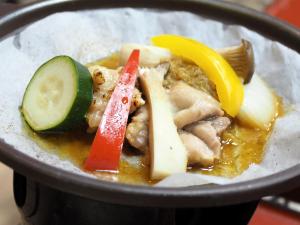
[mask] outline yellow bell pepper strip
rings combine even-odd
[[[139,50],[133,50],[122,72],[106,108],[94,139],[89,155],[84,164],[84,169],[91,171],[118,171],[120,156],[124,140],[125,133],[133,92],[137,77],[137,73],[139,62]]]
[[[192,61],[198,65],[205,73],[208,77],[216,86],[217,93],[222,107],[229,115],[233,117],[238,114],[243,101],[244,91],[242,83],[232,68],[222,56],[212,49],[201,43],[197,41],[187,38],[181,36],[165,34],[152,37],[152,41],[154,45],[165,48],[169,49],[174,55],[177,55]]]

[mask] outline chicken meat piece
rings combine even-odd
[[[175,123],[179,129],[187,125],[197,121],[202,120],[208,117],[217,116],[221,116],[225,113],[221,109],[218,101],[208,94],[202,91],[196,89],[190,86],[185,83],[180,81],[172,86],[169,92],[170,99],[172,103],[179,111],[175,115],[174,119]]]
[[[179,129],[182,128],[187,125],[213,116],[223,116],[224,112],[217,106],[205,100],[198,100],[191,106],[189,108],[183,109],[175,114],[174,119],[175,124],[176,124]]]
[[[145,104],[145,100],[142,98],[142,94],[139,89],[138,90],[135,86],[133,93],[131,105],[130,110],[130,114],[134,112],[139,108]]]
[[[208,149],[213,152],[214,159],[220,159],[221,153],[221,141],[219,135],[230,125],[230,121],[227,117],[223,117],[224,113],[223,110],[221,110],[219,102],[211,96],[204,92],[194,88],[190,86],[185,83],[180,81],[174,84],[171,88],[169,92],[170,98],[173,104],[179,111],[176,112],[174,116],[174,121],[178,128],[190,133],[190,134],[195,136],[203,142],[202,145],[205,144]],[[197,139],[189,137],[190,146],[192,141],[195,141],[195,146],[199,142]],[[198,156],[199,161],[198,162],[200,165],[202,162],[202,158]],[[195,163],[195,158],[190,162],[191,159],[189,157],[189,163]]]
[[[97,129],[108,102],[115,87],[118,80],[119,76],[120,69],[114,70],[105,68],[101,66],[96,65],[88,68],[92,75],[93,83],[93,98],[92,103],[88,111],[86,116],[88,125],[88,132],[95,132]],[[132,100],[131,105],[130,112],[134,112],[136,109],[145,104],[145,102],[142,98],[141,94],[139,90],[135,88],[134,91]]]
[[[185,129],[186,131],[190,132],[202,140],[208,147],[210,149],[214,152],[214,157],[217,159],[219,159],[221,154],[221,144],[220,139],[217,135],[217,133],[215,129],[211,124],[210,122],[206,121],[199,121],[198,123],[190,125]]]
[[[213,118],[210,120],[209,121],[213,127],[214,127],[216,131],[219,136],[228,128],[231,123],[230,119],[227,117],[215,117],[217,118]]]
[[[190,107],[195,104],[196,101],[201,101],[208,102],[213,105],[217,107],[220,107],[220,103],[218,101],[208,94],[204,92],[192,87],[185,83],[181,81],[180,81],[176,83],[170,88],[169,94],[171,102],[180,110],[181,109],[185,109]]]
[[[213,165],[214,161],[214,154],[212,150],[208,148],[208,147],[201,139],[190,133],[184,131],[180,133],[180,137],[186,149],[188,157],[188,164],[191,165],[199,164],[200,165],[206,167]]]
[[[128,125],[126,131],[126,138],[131,146],[132,146],[144,153],[147,151],[148,147],[148,133],[149,135],[148,129],[148,125],[149,117],[148,110],[146,105],[144,105],[138,109],[135,114],[132,118],[131,122]]]
[[[214,153],[215,159],[220,159],[221,153],[221,141],[220,137],[219,137],[222,133],[230,124],[230,119],[226,117],[217,117],[207,121],[200,121],[196,123],[190,125],[185,128],[185,130],[190,132],[195,135],[207,144],[207,145]]]

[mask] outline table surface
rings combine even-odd
[[[0,225],[16,225],[21,223],[21,218],[14,201],[13,194],[13,171],[2,163],[0,163]],[[17,8],[17,6],[12,4],[8,4],[0,3],[0,16],[4,15]]]
[[[16,206],[14,202],[12,189],[13,191],[12,182],[13,173],[11,169],[0,163],[0,225],[16,225],[20,223],[21,219]]]

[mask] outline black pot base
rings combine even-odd
[[[57,190],[41,184],[15,172],[14,175],[14,194],[16,203],[24,219],[28,224],[37,225],[116,225],[194,225],[198,224],[205,225],[223,224],[240,225],[246,225],[254,212],[258,203],[257,201],[248,203],[241,204],[222,207],[200,208],[180,208],[180,206],[174,206],[174,208],[140,207],[107,203],[82,197]]]

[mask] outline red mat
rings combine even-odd
[[[299,28],[300,28],[300,0],[276,0],[273,4],[266,9],[266,12],[269,14],[279,18],[290,23]]]
[[[254,214],[249,224],[247,225],[300,225],[300,215],[294,214],[296,213],[289,212],[285,210],[270,206],[264,203],[260,203],[258,207]]]

